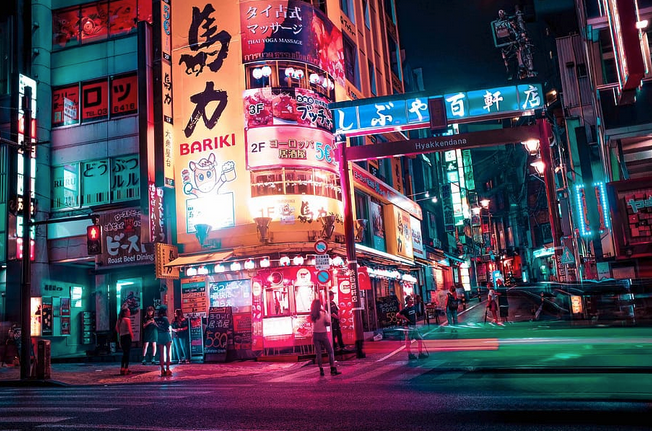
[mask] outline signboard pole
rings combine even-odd
[[[363,358],[366,356],[363,350],[364,337],[362,323],[362,313],[360,297],[360,292],[358,280],[358,266],[355,248],[354,218],[353,216],[350,171],[346,152],[346,141],[341,141],[336,143],[339,156],[339,163],[340,179],[342,191],[342,198],[344,210],[344,227],[346,246],[346,250],[348,265],[348,274],[350,283],[354,322],[356,354],[357,358]]]

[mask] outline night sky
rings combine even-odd
[[[555,36],[566,36],[577,29],[572,0],[396,0],[399,31],[401,46],[405,50],[407,63],[414,69],[423,67],[424,83],[428,94],[440,94],[518,84],[529,82],[543,84],[546,91],[557,78],[558,72],[556,64],[549,58],[549,52],[555,49]],[[534,66],[537,76],[523,80],[516,79],[508,80],[500,49],[495,47],[490,22],[498,18],[498,12],[501,8],[509,15],[514,15],[516,5],[520,5],[526,14],[528,34],[534,45]]]

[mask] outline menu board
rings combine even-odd
[[[397,320],[396,315],[399,311],[399,304],[398,299],[394,296],[389,296],[387,297],[381,297],[376,299],[377,310],[379,326],[382,327],[388,327],[397,325]]]
[[[208,307],[208,300],[206,290],[206,283],[204,277],[194,277],[183,281],[181,285],[181,308],[184,314],[197,313],[204,313]]]
[[[208,362],[222,362],[226,361],[227,351],[228,346],[232,341],[233,336],[232,323],[233,323],[231,307],[210,307],[207,322],[207,326],[205,332],[204,344],[205,360]]]
[[[203,332],[202,317],[199,315],[193,315],[189,317],[190,354],[191,358],[203,359],[204,350],[203,339]]]
[[[233,314],[234,330],[233,332],[234,336],[234,349],[249,350],[252,348],[252,330],[251,311],[244,313],[239,313]]]

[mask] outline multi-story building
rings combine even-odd
[[[26,110],[20,95],[32,89],[32,114],[36,120],[35,144],[34,251],[32,286],[33,334],[51,339],[53,356],[71,356],[109,352],[115,315],[124,304],[132,308],[136,341],[140,340],[140,309],[161,303],[184,310],[196,320],[208,316],[209,307],[231,307],[233,338],[227,344],[240,356],[283,350],[306,351],[311,330],[306,318],[313,298],[327,299],[327,290],[335,290],[343,315],[343,330],[347,343],[354,342],[353,311],[345,277],[341,192],[329,102],[387,95],[404,91],[394,0],[342,1],[257,0],[236,2],[123,0],[98,1],[56,0],[35,3],[17,0],[1,15],[2,49],[8,59],[0,68],[2,138],[16,142],[23,129],[17,127]],[[393,298],[416,292],[411,237],[399,229],[405,217],[421,218],[419,206],[404,196],[406,176],[398,159],[362,163],[353,167],[353,177],[364,331],[392,322]],[[11,205],[21,198],[19,156],[12,146],[3,145],[0,189],[3,239],[1,321],[19,321],[21,219]],[[101,226],[101,251],[91,256],[87,247],[87,226]],[[191,331],[193,356],[204,353],[201,331]],[[222,337],[212,333],[207,354],[223,351]],[[393,212],[398,199],[404,209]]]
[[[652,18],[652,2],[645,0],[618,0],[610,1],[587,0],[576,2],[581,33],[558,39],[559,62],[563,85],[563,105],[565,112],[565,130],[568,146],[561,155],[559,166],[559,184],[571,215],[567,242],[577,257],[578,269],[586,279],[622,278],[645,278],[651,275],[650,231],[647,220],[647,203],[651,191],[650,177],[649,134],[651,129],[649,75],[651,69],[648,20]]]

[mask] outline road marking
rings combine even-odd
[[[141,431],[231,431],[230,429],[214,428],[181,428],[177,427],[173,428],[149,427],[130,426],[120,425],[96,424],[51,424],[38,426],[36,428],[42,428],[44,427],[50,429],[58,428],[91,430],[96,429],[122,430]],[[238,431],[254,431],[254,429],[238,428]],[[264,431],[283,431],[281,430],[273,430],[267,429]]]
[[[74,407],[68,407],[64,406],[60,407],[47,407],[36,406],[32,407],[4,407],[0,408],[0,413],[5,412],[23,412],[27,411],[50,412],[63,412],[96,413],[101,413],[118,410],[120,409],[116,408],[96,408]]]
[[[58,422],[71,419],[75,417],[66,417],[48,416],[34,417],[36,416],[22,417],[10,417],[4,416],[0,418],[0,423],[47,423],[51,425],[42,425],[44,426],[51,427],[53,422]]]

